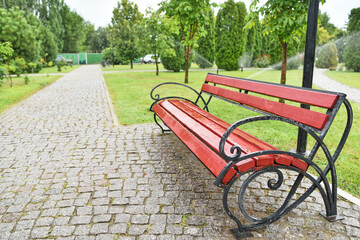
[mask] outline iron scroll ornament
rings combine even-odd
[[[231,125],[223,135],[219,145],[219,150],[221,155],[228,163],[217,177],[215,185],[224,188],[223,197],[223,204],[227,214],[237,223],[239,232],[251,229],[257,228],[275,221],[290,211],[297,206],[311,194],[313,190],[318,189],[323,199],[326,210],[326,215],[329,220],[336,218],[336,201],[337,195],[336,172],[334,163],[342,147],[337,149],[336,153],[332,156],[322,139],[309,127],[301,123],[292,120],[277,116],[258,116],[241,120]],[[273,120],[285,122],[296,126],[303,129],[313,137],[317,143],[322,149],[329,163],[323,172],[311,159],[297,153],[278,150],[269,150],[254,152],[241,156],[241,147],[236,145],[232,146],[230,150],[230,156],[225,153],[225,144],[229,136],[235,129],[243,124],[263,120]],[[281,168],[295,171],[299,173],[299,176],[307,178],[314,184],[293,203],[289,205],[290,200],[295,193],[298,185],[292,187],[282,206],[274,213],[267,217],[259,219],[251,216],[247,214],[243,205],[242,200],[245,190],[250,182],[258,176],[266,172],[274,172],[278,175],[278,180],[272,179],[268,182],[269,189],[276,189],[282,185],[282,173],[276,168]],[[269,155],[271,154],[286,154],[302,160],[314,169],[320,175],[317,180],[306,172],[291,166],[278,166],[265,167],[256,171],[246,179],[239,193],[238,202],[241,211],[245,217],[256,223],[244,227],[237,218],[232,214],[227,205],[227,196],[232,185],[241,175],[237,173],[228,184],[224,186],[221,182],[229,170],[237,163],[247,159],[263,155]],[[327,171],[331,171],[332,185],[332,189],[326,177]],[[343,137],[348,134],[346,128]],[[324,182],[324,189],[319,183]],[[253,171],[256,169],[252,169],[248,171]]]
[[[201,95],[201,91],[200,93],[191,87],[184,84],[173,82],[164,82],[166,83],[161,83],[157,85],[151,90],[150,95],[151,99],[155,100],[154,101],[151,105],[150,107],[150,111],[154,111],[152,109],[154,105],[158,102],[162,100],[169,99],[179,99],[188,101],[192,103],[197,106],[199,100],[200,98],[204,105],[204,110],[209,111],[205,100]],[[191,100],[186,98],[177,96],[173,96],[163,97],[161,98],[159,94],[155,94],[154,96],[154,91],[161,86],[163,86],[164,85],[176,85],[188,88],[189,89],[194,92],[197,96],[197,99],[194,101]]]

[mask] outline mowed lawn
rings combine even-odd
[[[0,113],[4,111],[12,106],[17,103],[52,83],[62,76],[29,76],[30,81],[26,86],[24,83],[24,77],[13,78],[13,87],[11,87],[6,79],[4,79],[4,83],[0,89]]]
[[[42,69],[39,73],[39,74],[43,74],[60,73],[68,73],[80,67],[80,65],[74,65],[72,66],[65,66],[61,68],[61,72],[59,72],[57,66],[47,67]]]
[[[101,67],[102,71],[106,72],[107,71],[149,71],[155,71],[156,69],[156,64],[154,63],[145,64],[145,63],[135,63],[133,64],[133,68],[132,70],[130,64],[126,65],[111,65],[107,67]],[[191,67],[191,69],[199,69],[199,66],[196,64],[192,64]],[[165,70],[165,69],[161,63],[159,65],[158,63],[159,70]]]
[[[168,82],[184,83],[184,72],[177,73],[171,72],[161,72],[160,76],[156,76],[154,72],[127,72],[125,73],[104,73],[104,75],[116,113],[121,124],[153,123],[153,113],[148,110],[152,102],[149,95],[152,88],[159,83]],[[359,122],[360,118],[360,107],[357,103],[352,103],[354,114],[354,120],[352,130],[342,153],[336,164],[338,177],[338,183],[339,187],[360,198],[360,172],[359,157],[356,150],[360,148],[360,126]],[[248,124],[242,128],[251,134],[283,150],[293,149],[296,147],[297,135],[297,128],[283,123],[271,121]],[[230,123],[237,121],[246,117],[257,115],[256,113],[252,112],[217,99],[213,98],[209,108],[210,112]],[[248,78],[272,82],[279,82],[280,76],[280,71],[270,70],[261,72],[254,70],[248,71],[220,72],[219,74],[238,77]],[[339,138],[345,126],[346,110],[342,107],[325,140],[332,154],[339,142]],[[162,96],[184,96],[195,100],[196,96],[184,88],[177,86],[163,87],[156,92]],[[199,90],[206,76],[207,72],[190,72],[189,86]],[[290,70],[287,75],[287,84],[297,86],[301,86],[302,76],[302,70]],[[316,159],[316,163],[322,167],[327,164],[323,154],[320,153]],[[309,137],[308,148],[311,148],[314,142]]]
[[[347,72],[339,71],[326,71],[326,75],[331,78],[344,84],[354,88],[360,89],[360,72],[353,72],[345,71]]]

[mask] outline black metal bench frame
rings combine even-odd
[[[333,108],[325,113],[330,116],[323,129],[320,130],[294,120],[272,114],[210,93],[202,91],[199,92],[192,88],[184,84],[168,82],[159,84],[152,89],[150,96],[154,101],[150,108],[154,113],[154,122],[161,128],[162,132],[171,131],[171,129],[166,129],[157,121],[158,115],[154,110],[154,107],[164,101],[174,99],[178,99],[190,102],[197,106],[201,101],[204,110],[209,111],[208,107],[213,97],[217,98],[260,113],[261,115],[240,120],[234,123],[226,130],[221,139],[219,146],[220,155],[227,163],[215,180],[214,184],[219,187],[223,188],[223,205],[226,212],[237,224],[237,228],[231,230],[235,237],[244,237],[249,230],[260,228],[281,218],[301,203],[316,189],[318,189],[323,199],[326,211],[322,214],[328,221],[336,221],[342,219],[337,213],[337,179],[335,167],[335,162],[339,156],[349,134],[351,128],[353,116],[351,105],[347,99],[345,94],[327,91],[310,89],[246,79],[240,79],[255,83],[268,84],[268,86],[276,86],[289,89],[303,89],[307,91],[324,93],[339,96]],[[252,122],[263,121],[266,120],[271,120],[284,122],[298,127],[304,130],[315,140],[315,144],[308,156],[291,151],[271,150],[260,151],[247,154],[241,156],[241,147],[237,145],[231,147],[232,156],[225,152],[225,144],[231,134],[240,126]],[[270,179],[268,182],[268,188],[275,190],[281,187],[284,178],[280,169],[287,169],[297,172],[298,176],[293,185],[282,206],[276,211],[270,215],[264,218],[257,218],[249,215],[246,211],[242,201],[246,189],[251,181],[252,181],[258,176],[268,172],[276,173],[277,179]],[[250,168],[247,172],[253,172],[242,184],[238,197],[240,210],[245,217],[253,223],[246,225],[241,224],[238,218],[233,215],[228,206],[228,195],[232,186],[244,172],[237,172],[227,184],[223,184],[222,181],[225,176],[236,164],[251,158],[264,155],[273,155],[275,154],[282,154],[299,159],[306,163],[316,171],[318,175],[317,179],[312,175],[307,172],[295,167],[276,164],[270,166]],[[333,155],[323,141],[342,104],[344,104],[347,111],[347,122],[339,143]],[[155,93],[159,87],[173,85],[182,86],[189,89],[197,95],[195,101],[184,97],[172,96],[159,97],[161,95]],[[291,199],[300,185],[304,177],[311,181],[313,185],[295,201],[289,205]],[[328,165],[323,170],[312,161],[319,149],[322,149],[328,161]],[[332,182],[331,184],[326,176],[330,171]],[[248,95],[248,90],[240,89],[240,91]],[[205,94],[209,95],[207,100],[202,96]],[[210,84],[206,79],[204,84]]]

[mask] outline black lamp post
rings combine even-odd
[[[308,16],[307,25],[306,41],[304,61],[303,76],[303,80],[302,87],[312,88],[314,67],[316,40],[318,20],[319,8],[319,0],[309,0]],[[297,152],[300,153],[305,154],[306,150],[307,138],[307,133],[303,130],[299,128],[298,135]],[[301,104],[301,107],[309,110],[310,106],[305,104]]]

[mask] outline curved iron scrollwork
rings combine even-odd
[[[239,232],[262,227],[275,221],[293,209],[301,203],[311,194],[313,190],[318,189],[323,199],[326,210],[326,215],[330,219],[336,215],[336,201],[337,195],[336,172],[334,164],[334,158],[337,153],[332,157],[329,150],[321,138],[308,127],[298,122],[278,116],[259,116],[241,120],[231,125],[223,135],[219,145],[219,151],[221,155],[228,163],[221,172],[215,181],[215,185],[219,186],[224,188],[223,197],[223,201],[224,207],[228,215],[237,223]],[[247,123],[254,122],[263,120],[273,120],[285,122],[294,125],[303,129],[313,137],[324,153],[328,162],[328,166],[323,170],[311,160],[313,156],[309,158],[294,152],[283,151],[279,150],[265,150],[241,155],[241,147],[236,145],[231,147],[230,153],[233,155],[228,155],[225,151],[225,144],[233,131],[240,126]],[[244,197],[245,191],[253,180],[259,176],[269,172],[276,173],[277,179],[270,179],[267,183],[270,190],[277,190],[282,186],[283,180],[283,173],[278,169],[282,168],[298,172],[301,177],[299,182],[293,185],[284,202],[275,212],[266,217],[262,218],[255,217],[248,214],[244,206]],[[304,171],[292,166],[274,165],[269,167],[265,167],[248,170],[255,171],[244,182],[239,191],[238,202],[241,212],[246,219],[250,220],[252,224],[243,226],[240,221],[232,214],[227,205],[227,201],[230,188],[239,177],[239,174],[235,175],[231,181],[225,186],[222,184],[222,180],[228,172],[235,164],[250,158],[267,155],[283,154],[302,160],[315,170],[319,177],[316,179],[311,175]],[[294,195],[304,176],[314,184],[294,202],[290,204],[290,200]],[[327,171],[331,172],[332,183],[330,183],[326,177]],[[323,186],[319,183],[323,182]]]
[[[157,85],[151,90],[150,95],[151,99],[155,100],[154,101],[150,107],[150,111],[152,111],[153,106],[158,102],[162,100],[169,99],[179,99],[188,101],[196,105],[200,99],[203,103],[205,107],[204,108],[207,112],[208,110],[207,104],[205,100],[201,95],[201,93],[200,93],[191,87],[180,83],[170,82],[164,82],[166,83],[161,83]],[[197,97],[195,101],[182,97],[178,96],[174,96],[160,97],[159,93],[154,95],[154,91],[158,88],[165,85],[175,85],[185,87],[189,89],[197,95]]]
[[[250,183],[254,181],[258,177],[264,174],[269,173],[274,173],[278,176],[276,178],[271,178],[266,182],[270,190],[278,190],[283,185],[284,179],[283,174],[279,169],[290,170],[295,171],[308,179],[318,188],[327,208],[329,206],[329,202],[327,198],[327,194],[321,186],[319,182],[308,173],[294,167],[288,166],[277,165],[273,166],[265,167],[259,170],[253,172],[246,178],[242,184],[238,193],[238,205],[242,214],[250,223],[246,224],[242,224],[238,218],[235,215],[229,208],[228,203],[228,196],[230,192],[230,189],[233,185],[239,178],[239,176],[234,177],[224,188],[223,193],[223,202],[224,208],[229,217],[235,221],[237,225],[236,231],[241,232],[252,230],[256,229],[261,228],[276,221],[296,207],[302,203],[303,199],[299,198],[291,204],[290,203],[291,198],[294,196],[294,190],[293,189],[289,191],[283,203],[274,211],[266,217],[261,217],[253,216],[247,212],[246,208],[244,205],[244,198],[246,190],[249,188]],[[235,228],[231,231],[234,232]]]

